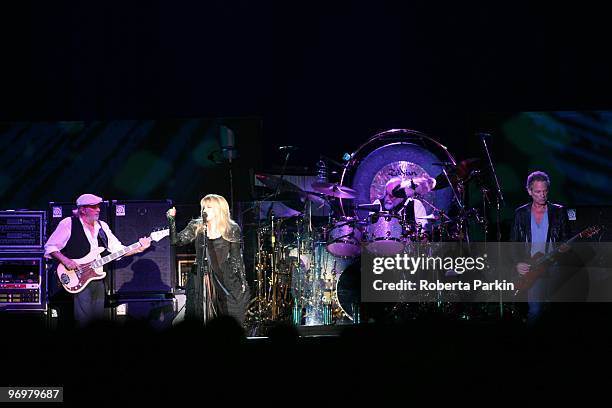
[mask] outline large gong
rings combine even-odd
[[[357,196],[354,200],[355,205],[373,202],[382,196],[386,182],[393,177],[400,177],[406,179],[413,179],[425,175],[435,178],[442,173],[442,167],[435,164],[444,161],[456,163],[454,158],[443,145],[420,132],[404,129],[394,129],[377,134],[361,146],[351,155],[351,159],[343,172],[341,183],[350,186],[358,192]],[[453,198],[453,193],[450,186],[442,189],[431,191],[423,196],[423,203],[429,215],[434,210],[426,201],[441,210],[448,212]],[[341,202],[344,213],[352,213],[345,200]],[[355,213],[361,218],[367,217],[367,211],[359,210]]]

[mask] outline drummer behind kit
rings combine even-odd
[[[476,209],[464,210],[465,183],[481,174],[479,159],[468,159],[458,164],[446,147],[419,132],[401,129],[378,133],[350,155],[351,159],[341,169],[340,182],[328,182],[324,160],[317,162],[319,171],[310,186],[299,186],[290,181],[291,177],[257,174],[256,181],[270,190],[298,198],[302,208],[292,208],[276,201],[257,201],[258,224],[255,263],[257,295],[249,306],[248,317],[255,324],[289,319],[295,324],[313,325],[360,321],[360,257],[363,246],[375,254],[389,256],[411,251],[413,244],[433,241],[468,239],[466,225],[473,214],[479,220]],[[460,209],[458,217],[450,218],[451,207]],[[437,151],[448,162],[442,162],[431,150]],[[326,208],[325,217],[321,217],[320,208]],[[351,179],[352,186],[345,185]]]

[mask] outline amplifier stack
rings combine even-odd
[[[46,216],[44,211],[29,211],[25,210],[9,211],[0,211],[0,311],[45,311],[47,307],[47,279],[45,263],[43,256],[44,252]]]

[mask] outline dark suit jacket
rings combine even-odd
[[[569,221],[565,208],[561,205],[547,202],[548,219],[549,225],[547,235],[547,243],[562,243],[568,240],[571,236]],[[523,252],[515,255],[517,258],[528,259],[529,255],[530,244],[532,240],[531,231],[531,209],[532,203],[528,203],[516,209],[513,225],[511,231],[511,242],[522,242],[526,244]],[[547,251],[549,250],[547,244]]]

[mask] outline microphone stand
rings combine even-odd
[[[497,190],[496,203],[496,209],[497,237],[497,241],[501,243],[500,215],[500,204],[505,205],[505,203],[503,195],[498,179],[487,144],[485,138],[489,134],[480,134],[492,173],[493,173],[495,184]]]
[[[233,176],[232,156],[232,152],[230,152],[228,161],[229,167],[229,171],[230,191],[230,210],[233,215],[234,213],[234,197]]]
[[[203,230],[203,253],[203,261],[201,266],[201,270],[203,275],[203,293],[205,294],[204,305],[205,310],[203,314],[204,323],[206,323],[210,312],[208,309],[208,305],[210,304],[211,300],[210,298],[211,294],[208,289],[209,289],[209,284],[212,285],[212,278],[209,267],[208,245],[206,213],[204,211],[202,214]]]
[[[501,279],[501,267],[500,263],[501,257],[501,235],[500,218],[501,204],[505,206],[505,202],[495,169],[494,168],[492,158],[487,145],[485,138],[491,134],[483,133],[478,134],[481,138],[487,157],[489,165],[494,177],[495,185],[497,190],[496,199],[496,226],[497,230],[496,234],[498,263],[497,267],[498,271],[498,279]],[[503,318],[503,292],[500,290],[499,297],[500,318]]]

